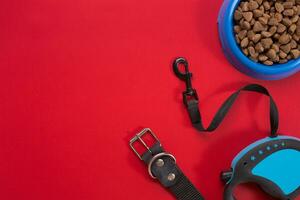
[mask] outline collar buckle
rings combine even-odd
[[[134,146],[135,143],[138,142],[142,144],[148,152],[152,153],[151,150],[151,146],[150,148],[142,138],[143,136],[148,134],[153,138],[154,138],[157,143],[160,143],[159,139],[157,137],[152,131],[150,128],[145,128],[130,140],[130,146],[131,148],[140,159],[140,160],[144,160],[142,159],[142,155],[138,152]]]

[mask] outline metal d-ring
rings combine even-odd
[[[163,152],[158,154],[157,154],[154,156],[153,157],[150,161],[148,165],[148,172],[150,176],[154,179],[156,179],[156,178],[153,174],[151,168],[155,160],[156,160],[161,157],[165,157],[164,156],[172,158],[176,164],[176,159],[173,155],[168,153]]]

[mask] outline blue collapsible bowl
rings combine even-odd
[[[295,59],[283,64],[275,64],[270,66],[257,63],[253,61],[245,55],[243,53],[240,48],[236,42],[233,29],[234,25],[234,18],[233,20],[234,13],[240,2],[240,0],[224,0],[223,4],[219,13],[218,22],[219,35],[222,47],[225,55],[232,65],[240,71],[248,75],[258,79],[271,80],[275,80],[284,78],[289,76],[297,72],[300,68],[300,59]]]

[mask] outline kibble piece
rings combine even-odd
[[[251,27],[250,23],[247,21],[243,21],[241,25],[241,28],[245,30],[249,30]]]
[[[252,39],[253,42],[256,43],[261,40],[261,36],[262,38],[261,34],[255,34]]]
[[[278,22],[276,18],[275,17],[271,17],[268,22],[268,25],[272,26],[276,25],[277,27],[278,23]]]
[[[265,50],[264,49],[261,43],[257,43],[255,46],[255,48],[256,52],[261,53]]]
[[[277,12],[274,16],[274,18],[275,18],[277,22],[281,22],[283,18],[282,14],[278,13]]]
[[[269,30],[269,31],[273,36],[277,31],[277,27],[276,26],[272,26]]]
[[[267,56],[263,55],[259,55],[258,60],[262,62],[266,61],[268,58]]]
[[[247,47],[249,43],[249,39],[247,37],[243,39],[240,44],[242,48],[243,48]]]
[[[297,49],[293,49],[292,51],[291,49],[291,54],[294,59],[297,59],[300,55],[300,51]]]
[[[296,24],[292,24],[289,28],[288,32],[291,34],[295,34],[293,33],[295,32],[297,28]]]
[[[253,11],[253,17],[256,18],[261,17],[263,15],[263,11],[262,11],[258,9],[257,9]]]
[[[277,33],[276,32],[273,36],[274,39],[278,40],[279,39],[281,35]]]
[[[291,22],[294,23],[298,22],[299,18],[299,15],[295,15],[292,19],[291,17]]]
[[[265,13],[264,12],[263,17],[264,17],[269,19],[271,16],[269,14]]]
[[[269,60],[268,60],[263,63],[266,65],[273,65],[273,62]]]
[[[279,46],[276,44],[272,44],[271,48],[275,50],[276,53],[280,52],[279,51]]]
[[[249,48],[248,46],[248,51],[251,57],[256,58],[258,55],[255,51],[254,47],[250,46]]]
[[[272,39],[268,38],[264,38],[266,39],[261,39],[261,42],[264,48],[265,49],[269,49],[273,43]]]
[[[266,31],[262,31],[261,33],[262,37],[267,38],[272,36],[272,34],[271,33]]]
[[[248,56],[249,54],[248,49],[246,48],[242,50],[245,55]]]
[[[279,13],[283,12],[284,8],[284,6],[280,3],[275,3],[275,7],[278,13],[279,11]]]
[[[300,54],[300,51],[297,49],[293,49],[292,51],[291,49],[291,54],[294,59],[295,59],[299,58]]]
[[[259,6],[257,2],[252,0],[251,0],[248,5],[249,10],[252,10],[250,11],[257,9]]]
[[[297,43],[293,38],[290,43],[291,45],[292,50],[293,49],[297,48],[298,44]]]
[[[289,54],[287,57],[288,60],[292,59],[292,55]]]
[[[293,8],[294,4],[293,2],[284,2],[283,5],[284,8],[287,9]]]
[[[261,24],[266,25],[268,24],[269,18],[265,17],[259,17],[259,19],[258,19]]]
[[[287,54],[284,52],[280,50],[279,55],[279,57],[283,59],[287,57]]]
[[[245,30],[243,30],[239,32],[238,35],[238,36],[241,40],[245,38],[247,34],[247,31]]]
[[[241,27],[239,25],[235,25],[234,27],[234,31],[235,33],[239,33],[241,31]]]
[[[251,12],[244,12],[242,15],[245,20],[249,22],[251,21],[253,17],[253,13]]]
[[[295,34],[294,33],[293,38],[294,40],[298,42],[300,40],[299,36],[298,36]]]
[[[290,52],[291,48],[291,44],[287,44],[285,45],[281,45],[280,48],[284,53],[288,54]]]
[[[270,49],[266,54],[268,57],[269,58],[272,60],[276,58],[276,53],[274,49]]]
[[[277,27],[277,32],[280,33],[284,33],[282,32],[286,31],[286,26],[282,25],[284,24],[279,23]]]
[[[298,9],[296,5],[295,4],[292,8],[295,12],[296,14],[298,10]]]
[[[262,24],[260,22],[256,21],[254,24],[253,29],[254,32],[260,32],[264,30],[264,28]]]
[[[248,4],[250,3],[247,2],[245,2],[241,5],[242,11],[246,12],[249,11]]]
[[[247,37],[251,40],[252,40],[255,34],[253,30],[249,30],[247,33]]]
[[[259,10],[262,10],[260,11],[265,12],[264,6],[262,4],[259,8]]]
[[[270,3],[268,1],[264,1],[266,2],[263,2],[263,5],[265,10],[269,10],[270,8]]]
[[[297,14],[298,12],[298,8],[295,6],[293,6],[294,13]]]
[[[282,22],[285,26],[289,26],[293,23],[292,22],[289,18],[285,17],[286,18],[283,18]]]
[[[292,9],[287,9],[283,11],[283,15],[288,16],[293,16],[294,14],[294,10]]]
[[[234,12],[234,19],[236,20],[240,20],[243,16],[241,11],[237,10]]]
[[[278,40],[280,44],[285,44],[289,43],[291,39],[290,36],[291,35],[286,34],[282,34],[279,38],[279,40]]]

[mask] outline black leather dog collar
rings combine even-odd
[[[146,128],[139,133],[133,138],[130,141],[130,146],[139,158],[148,166],[148,170],[149,174],[152,178],[156,179],[160,182],[162,186],[166,188],[179,200],[205,200],[199,192],[183,173],[177,165],[175,157],[171,154],[165,152],[160,142],[153,132],[148,128]],[[153,146],[149,147],[142,138],[145,134],[150,134],[156,141]],[[146,152],[140,155],[134,147],[134,142],[140,142],[147,150]]]

